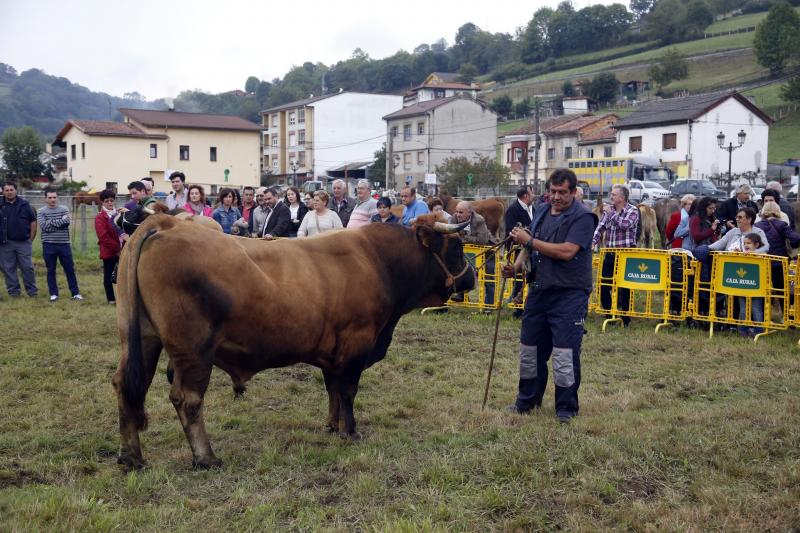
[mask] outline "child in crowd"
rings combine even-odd
[[[370,218],[371,223],[400,223],[400,219],[391,212],[391,200],[387,197],[382,197],[377,200],[377,213]]]
[[[758,249],[763,247],[764,243],[759,234],[752,232],[744,235],[742,240],[744,253],[758,253]],[[764,318],[764,298],[751,298],[751,303],[750,307],[751,315],[750,319],[755,322],[763,322]],[[739,312],[738,320],[747,320],[747,312],[748,306],[746,297],[737,296]],[[762,332],[762,328],[752,328],[745,326],[739,326],[738,331],[741,336],[753,337],[757,334]]]

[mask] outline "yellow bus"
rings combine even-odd
[[[575,172],[579,185],[583,187],[585,194],[607,194],[612,185],[626,184],[632,179],[658,182],[668,189],[673,179],[672,171],[657,159],[640,156],[625,156],[621,157],[573,158],[568,160],[568,167]]]

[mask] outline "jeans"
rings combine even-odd
[[[12,296],[19,296],[21,292],[19,281],[17,274],[17,267],[21,270],[26,291],[29,296],[36,296],[38,292],[32,260],[32,246],[31,242],[27,240],[21,241],[9,241],[0,245],[0,268],[3,272],[8,293]]]
[[[751,320],[754,322],[763,322],[764,318],[764,298],[751,298]],[[738,308],[738,320],[746,320],[747,308],[747,299],[744,297],[737,297]],[[763,329],[759,327],[752,328],[747,326],[739,326],[738,330],[741,334],[745,334],[749,332],[758,333],[762,332]]]
[[[60,261],[63,269],[66,276],[68,285],[73,297],[80,293],[77,280],[75,273],[71,247],[69,243],[58,244],[43,242],[43,257],[47,270],[47,282],[50,295],[58,296],[59,292],[56,276],[57,261]]]
[[[118,256],[110,259],[103,259],[103,283],[108,303],[109,302],[116,302],[113,286],[112,276],[120,258]]]

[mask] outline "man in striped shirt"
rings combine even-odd
[[[82,300],[75,272],[70,241],[69,228],[71,221],[69,209],[62,205],[57,204],[58,199],[56,191],[48,189],[45,193],[46,206],[39,209],[37,213],[37,219],[41,232],[43,252],[43,257],[47,270],[47,280],[51,303],[57,301],[59,296],[58,285],[56,279],[56,271],[57,261],[61,262],[73,300]]]
[[[604,207],[603,215],[595,231],[592,243],[593,247],[599,243],[605,234],[605,246],[609,248],[633,248],[637,246],[636,234],[639,223],[639,210],[629,202],[629,189],[623,185],[613,185],[609,197],[611,204]],[[611,288],[610,284],[613,277],[615,254],[606,253],[602,267],[602,275],[605,284],[601,288],[601,307],[605,310],[611,310]],[[630,289],[618,288],[618,309],[625,310],[629,309],[630,297]],[[622,316],[623,326],[627,327],[630,322],[630,317]]]

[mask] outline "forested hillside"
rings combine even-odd
[[[664,45],[698,38],[719,14],[764,12],[769,6],[770,0],[631,0],[629,8],[622,4],[594,5],[576,10],[569,1],[563,1],[555,8],[541,7],[513,33],[492,33],[468,22],[459,27],[451,45],[444,37],[432,43],[421,43],[411,51],[400,51],[389,57],[374,59],[358,47],[350,57],[330,65],[309,61],[294,67],[281,78],[262,80],[252,76],[244,80],[230,80],[232,89],[244,81],[244,90],[215,94],[192,91],[181,92],[172,102],[176,110],[233,114],[258,122],[260,110],[326,91],[346,90],[367,92],[400,93],[419,83],[430,73],[436,71],[459,72],[462,81],[505,82],[543,76],[579,66],[636,54]],[[9,127],[32,126],[44,136],[51,137],[70,118],[113,120],[120,118],[116,109],[122,106],[165,109],[167,102],[163,99],[147,101],[132,88],[122,98],[92,91],[67,79],[33,69],[18,73],[12,66],[0,63],[0,132]],[[515,99],[514,90],[500,90],[496,94],[510,93]],[[701,49],[706,41],[695,41]]]

